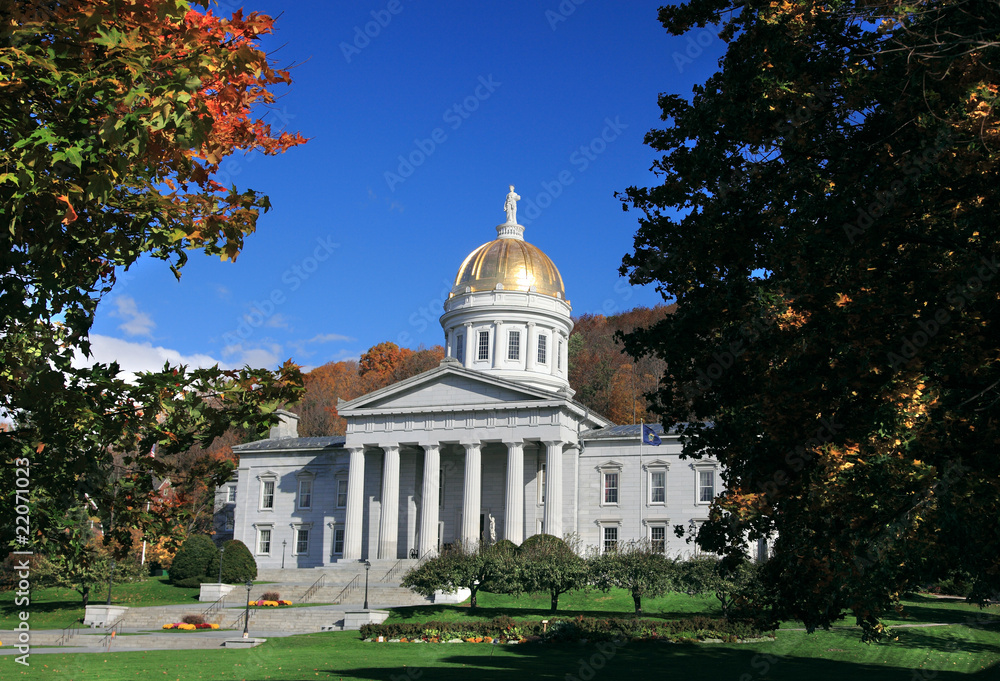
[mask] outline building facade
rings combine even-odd
[[[568,339],[572,330],[571,307],[558,269],[542,251],[523,240],[524,227],[517,224],[513,186],[507,201],[508,221],[496,227],[498,237],[473,251],[460,266],[442,317],[446,355],[439,367],[337,406],[347,424],[346,436],[298,438],[295,415],[285,411],[268,439],[234,447],[241,459],[235,479],[218,489],[219,528],[248,545],[261,567],[316,567],[342,561],[409,558],[435,554],[450,544],[508,539],[518,544],[533,534],[576,535],[583,546],[605,551],[624,541],[645,538],[670,556],[691,554],[694,546],[675,536],[673,526],[695,529],[705,518],[720,483],[716,460],[681,461],[678,438],[653,426],[661,445],[643,444],[641,425],[617,426],[575,401],[568,380]]]

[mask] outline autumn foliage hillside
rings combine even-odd
[[[621,343],[614,338],[617,331],[630,331],[639,326],[648,326],[673,310],[661,305],[653,308],[638,308],[612,316],[586,314],[576,319],[576,325],[569,341],[570,384],[577,391],[575,399],[619,424],[656,420],[643,395],[656,387],[658,377],[663,374],[663,362],[647,357],[637,362],[623,354]],[[342,361],[325,364],[305,374],[305,393],[301,403],[291,408],[300,415],[299,432],[301,436],[343,435],[347,424],[337,413],[337,399],[350,400],[436,367],[445,354],[441,346],[414,350],[399,347],[392,342],[383,342],[371,348],[356,361]]]

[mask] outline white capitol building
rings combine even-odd
[[[268,439],[233,447],[241,459],[235,479],[220,488],[217,497],[217,537],[240,539],[252,550],[260,568],[312,568],[343,561],[399,559],[433,554],[449,544],[508,539],[518,544],[533,534],[578,535],[582,546],[605,550],[620,542],[643,537],[671,556],[691,554],[694,546],[674,536],[673,525],[695,528],[705,518],[719,485],[719,465],[714,459],[680,460],[680,442],[654,425],[663,442],[660,446],[641,445],[640,425],[615,425],[576,401],[568,382],[568,339],[574,324],[559,269],[541,250],[523,240],[524,227],[517,224],[514,187],[506,199],[507,221],[496,227],[497,238],[473,250],[460,265],[441,318],[447,355],[438,367],[337,406],[347,425],[346,436],[298,438],[295,415],[286,412]]]

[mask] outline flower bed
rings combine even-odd
[[[693,641],[719,640],[730,642],[773,636],[750,623],[700,617],[672,621],[628,618],[549,618],[544,625],[540,619],[516,621],[509,617],[501,616],[489,621],[478,621],[372,624],[364,624],[359,631],[363,639],[374,641],[397,642],[431,642],[518,643],[537,641],[620,640],[642,640]]]
[[[260,600],[256,601],[251,601],[251,605],[258,607],[276,607],[292,605],[292,602],[287,600]]]
[[[170,630],[171,629],[189,631],[204,629],[211,629],[209,630],[219,629],[219,625],[207,623],[199,624],[177,623],[169,623],[163,625],[162,629]]]

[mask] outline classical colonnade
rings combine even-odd
[[[380,522],[378,530],[378,555],[369,558],[396,558],[398,545],[400,444],[379,446],[384,454],[383,461]],[[440,483],[440,459],[443,442],[418,445],[424,450],[423,479],[421,493],[418,552],[421,557],[437,551],[439,508],[437,502]],[[343,560],[361,560],[363,536],[365,447],[348,447],[349,460]],[[482,487],[482,442],[460,443],[465,451],[465,467],[462,500],[462,523],[459,536],[465,545],[475,545],[480,538],[481,491]],[[503,442],[507,449],[504,537],[518,545],[524,540],[524,441]],[[546,448],[544,523],[545,533],[562,536],[562,461],[563,441],[542,441]]]

